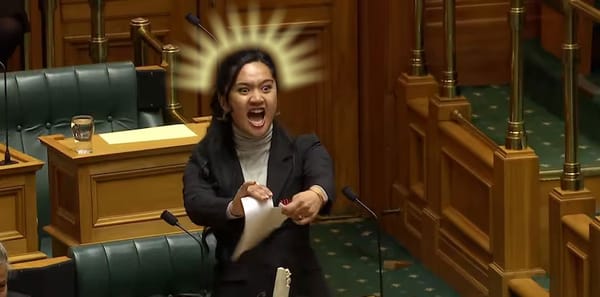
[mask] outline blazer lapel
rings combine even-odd
[[[292,198],[290,197],[281,197],[285,189],[286,183],[290,182],[291,177],[295,161],[293,157],[293,142],[281,128],[274,124],[273,134],[269,156],[267,178],[267,185],[273,193],[273,202],[275,206],[279,204],[279,201],[283,198]]]
[[[219,188],[225,192],[226,197],[233,197],[244,181],[242,170],[236,153],[234,149],[230,149],[226,146],[221,146],[221,148],[213,152],[213,160],[216,160],[215,164],[219,164],[219,166],[215,166],[215,168],[221,168],[218,173],[216,180],[220,181]]]

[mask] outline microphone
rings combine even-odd
[[[5,119],[5,147],[6,147],[3,161],[0,161],[0,166],[15,164],[18,162],[11,160],[11,155],[10,155],[8,139],[9,138],[8,133],[9,120],[8,119],[8,106],[7,83],[7,68],[4,63],[0,60],[0,65],[3,71],[4,85],[4,101],[5,115],[4,113]]]
[[[209,36],[212,40],[216,41],[216,39],[213,34],[208,31],[205,27],[201,25],[200,19],[195,15],[191,13],[187,13],[185,17],[188,22],[193,25],[194,25],[199,28]]]
[[[345,186],[342,190],[342,192],[349,200],[358,204],[364,209],[370,213],[370,214],[375,220],[377,224],[376,232],[377,234],[377,246],[378,258],[379,280],[379,289],[380,297],[384,297],[383,282],[383,277],[382,272],[383,268],[382,265],[381,242],[381,233],[380,231],[378,217],[373,210],[372,210],[359,199],[358,195],[354,193],[352,189],[348,186]]]
[[[203,248],[204,248],[204,244],[195,236],[188,231],[187,229],[180,225],[178,219],[172,213],[167,210],[164,210],[161,215],[160,217],[166,222],[170,225],[175,226],[176,226],[180,229],[186,233],[191,237]]]
[[[185,228],[179,224],[177,217],[167,210],[164,210],[161,214],[160,218],[162,219],[170,225],[175,226],[182,230],[191,237],[200,245],[202,257],[201,261],[201,265],[202,269],[208,269],[206,266],[206,259],[209,255],[208,251],[209,249],[208,245],[205,241],[201,242],[197,237],[192,234]],[[178,296],[185,297],[190,296],[188,297],[199,296],[196,294],[192,294],[183,293],[176,295]],[[200,296],[204,296],[208,296],[207,292],[203,291]],[[203,234],[203,240],[204,238],[204,232],[206,232],[207,228],[205,228]]]

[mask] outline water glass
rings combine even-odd
[[[75,151],[79,154],[88,154],[92,153],[92,137],[94,134],[95,129],[94,126],[94,118],[90,115],[77,115],[72,118],[71,123],[71,128],[75,145]]]

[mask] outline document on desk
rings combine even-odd
[[[245,197],[241,199],[245,214],[245,224],[243,232],[234,252],[231,260],[236,261],[242,253],[253,248],[272,233],[276,229],[288,218],[281,213],[281,207],[274,207],[272,199],[263,201],[259,201],[251,197]]]
[[[183,124],[176,124],[174,125],[170,125],[122,131],[98,134],[109,144],[119,144],[149,141],[172,139],[190,137],[196,136],[196,134],[186,126]]]

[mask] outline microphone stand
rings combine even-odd
[[[206,34],[214,41],[216,41],[216,39],[214,35],[202,25],[199,18],[191,13],[187,13],[185,17],[188,22],[193,25],[199,28]]]
[[[4,84],[4,105],[5,127],[5,148],[4,160],[0,162],[0,166],[15,164],[18,162],[11,160],[11,156],[9,148],[8,140],[8,128],[9,124],[8,115],[8,106],[7,83],[7,69],[4,63],[1,60],[0,63],[1,67],[2,65]]]
[[[369,212],[372,218],[374,218],[376,224],[377,248],[378,263],[379,277],[379,283],[380,297],[384,297],[383,286],[383,266],[382,262],[381,241],[381,234],[378,217],[375,212],[362,202],[354,192],[347,186],[342,189],[343,194],[350,200],[359,204],[361,207]]]

